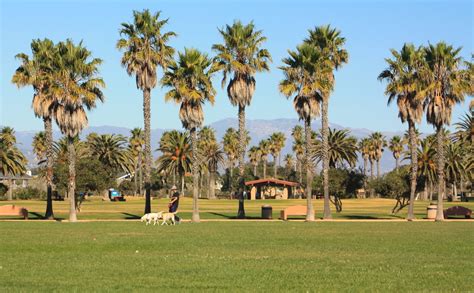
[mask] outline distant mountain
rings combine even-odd
[[[258,144],[259,141],[268,137],[275,132],[283,132],[287,139],[282,155],[292,152],[292,145],[291,130],[296,125],[302,125],[304,124],[296,119],[277,119],[273,120],[251,119],[246,121],[246,128],[249,132],[251,137],[251,145]],[[19,147],[27,157],[33,167],[36,163],[31,145],[35,131],[16,131]],[[86,137],[90,132],[95,132],[99,134],[120,134],[128,137],[130,132],[130,128],[110,126],[91,126],[84,130],[81,137]],[[230,127],[238,128],[238,121],[234,118],[227,118],[210,124],[210,126],[216,130],[217,139],[221,140],[226,130]],[[330,128],[341,129],[348,129],[352,135],[359,139],[369,135],[374,131],[367,129],[346,127],[336,124],[330,123]],[[384,153],[381,162],[381,168],[383,172],[393,169],[395,162],[390,151],[387,149]],[[154,151],[158,148],[158,143],[161,136],[166,129],[152,129],[151,136],[152,149],[156,157],[159,153]],[[388,139],[395,135],[403,135],[403,132],[382,132]],[[313,130],[320,130],[320,120],[315,120],[312,124]],[[55,140],[59,139],[61,136],[60,132],[56,131],[52,134]]]

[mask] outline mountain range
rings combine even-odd
[[[304,124],[296,119],[276,119],[272,120],[252,119],[246,120],[246,128],[249,132],[251,139],[250,145],[256,145],[261,140],[267,138],[274,132],[283,132],[286,137],[286,143],[282,153],[282,157],[288,153],[292,153],[292,143],[291,130],[296,125],[302,125]],[[36,131],[16,131],[18,146],[30,162],[30,167],[34,166],[36,163],[31,144]],[[111,126],[91,126],[84,130],[81,136],[82,138],[93,132],[100,134],[120,134],[126,136],[130,134],[130,128]],[[216,136],[220,142],[226,130],[230,127],[238,128],[238,121],[234,118],[227,118],[208,125],[216,130]],[[352,128],[330,123],[330,128],[341,129],[346,129],[350,131],[352,135],[359,139],[369,135],[374,131],[363,128]],[[390,151],[386,148],[381,160],[381,172],[391,171],[396,163]],[[157,128],[151,130],[151,135],[152,151],[157,149],[159,140],[162,134],[169,129],[163,129]],[[388,139],[395,135],[403,135],[403,132],[382,132],[385,136]],[[315,120],[312,124],[313,131],[318,131],[320,128],[320,120]],[[55,140],[59,139],[62,134],[58,131],[54,131],[53,136]],[[154,156],[159,156],[158,152],[154,151]],[[363,163],[359,157],[359,166]]]

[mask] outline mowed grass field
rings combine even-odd
[[[111,202],[92,197],[92,198],[82,203],[81,210],[77,218],[81,220],[106,219],[116,220],[123,219],[137,219],[143,215],[144,207],[144,199],[137,197],[129,197],[126,202]],[[336,213],[333,205],[333,218],[338,219],[402,219],[406,217],[407,208],[392,216],[391,211],[396,201],[392,199],[344,199],[343,204],[343,209],[342,213]],[[238,208],[238,200],[210,200],[200,199],[199,204],[201,219],[231,219],[236,217]],[[299,200],[269,200],[245,201],[245,209],[247,217],[251,219],[259,219],[261,215],[261,205],[269,205],[273,206],[273,218],[277,219],[280,214],[280,210],[293,205],[306,205],[306,200]],[[29,200],[26,201],[0,202],[0,205],[7,204],[14,204],[28,208],[32,220],[41,218],[45,214],[46,201]],[[53,206],[56,219],[67,219],[69,211],[69,201],[54,201]],[[185,219],[191,219],[192,203],[191,197],[180,198],[179,215]],[[426,201],[416,201],[415,206],[415,216],[420,219],[426,217],[426,208],[430,203]],[[152,211],[160,211],[167,210],[168,199],[154,199],[152,203]],[[321,218],[323,209],[323,199],[313,200],[317,218]],[[445,202],[445,208],[455,205],[461,205],[474,210],[474,202]],[[12,217],[0,217],[0,219],[6,219]]]
[[[473,290],[474,270],[474,224],[470,222],[321,222],[246,221],[204,222],[199,224],[185,223],[175,226],[146,226],[137,221],[68,223],[37,221],[2,221],[0,225],[0,292],[71,291],[85,292],[96,291],[153,291],[157,292],[182,291],[257,291],[276,292],[283,291],[300,292],[323,291],[378,291],[383,292],[428,291],[440,292]]]

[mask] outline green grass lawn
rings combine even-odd
[[[174,290],[181,291],[205,290],[214,291],[349,291],[472,291],[474,276],[474,227],[472,222],[317,222],[313,223],[295,222],[209,222],[198,224],[185,223],[175,226],[146,226],[139,222],[103,222],[69,223],[32,221],[18,222],[0,221],[0,292],[61,291],[128,291],[153,290],[157,292]]]
[[[144,198],[131,198],[126,202],[113,202],[103,201],[99,198],[93,198],[82,203],[82,208],[78,216],[79,219],[135,219],[141,217],[144,209]],[[345,199],[343,202],[343,211],[340,213],[335,213],[333,205],[333,217],[337,219],[391,219],[406,218],[407,207],[394,216],[390,213],[396,201],[392,199]],[[200,210],[202,219],[223,219],[236,218],[238,207],[238,200],[205,200],[203,199],[199,201]],[[273,205],[273,218],[278,218],[281,209],[293,205],[306,205],[306,200],[264,200],[252,201],[246,200],[245,205],[246,215],[250,218],[260,218],[261,214],[261,206],[265,204]],[[35,219],[43,216],[45,212],[46,201],[29,200],[27,201],[0,202],[0,205],[7,204],[14,204],[25,207],[29,210],[31,219]],[[67,219],[69,211],[69,201],[55,201],[53,205],[56,217],[62,219]],[[189,197],[180,199],[179,215],[186,219],[191,219],[192,201]],[[426,217],[426,208],[430,203],[426,201],[417,201],[415,204],[415,214],[417,218],[422,218]],[[167,199],[152,200],[152,211],[167,210]],[[323,209],[323,200],[313,200],[317,218],[321,218]],[[474,210],[474,202],[464,203],[466,202],[446,202],[445,207],[456,205],[461,205]],[[0,217],[1,220],[7,217]]]

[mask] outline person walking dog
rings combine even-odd
[[[171,196],[169,204],[168,202],[169,213],[171,213],[175,214],[175,218],[178,223],[180,223],[180,217],[176,215],[178,209],[179,203],[180,194],[177,190],[177,188],[176,186],[172,186],[171,191]]]

